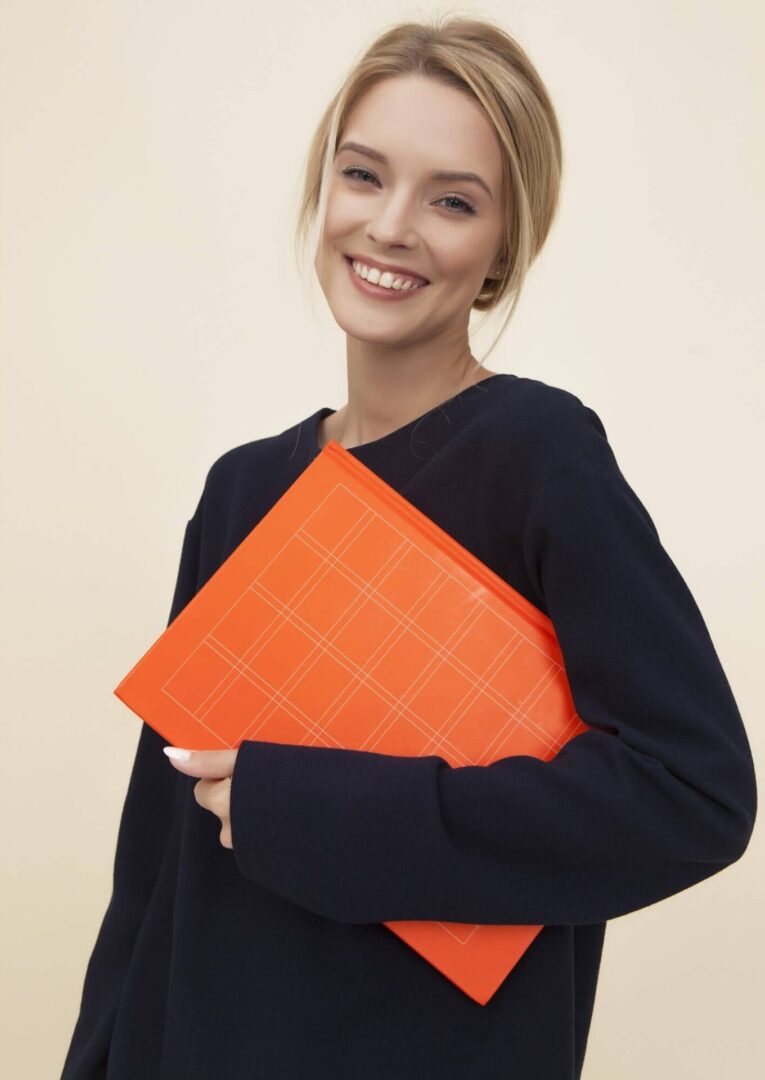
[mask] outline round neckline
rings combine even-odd
[[[428,415],[451,404],[457,399],[478,387],[504,379],[514,378],[514,376],[501,372],[497,372],[492,375],[473,383],[428,409],[418,416],[383,436],[351,447],[344,447],[338,443],[343,449],[350,453],[362,452],[382,445],[406,432],[410,428],[419,423]],[[324,406],[314,414],[311,431],[312,451],[314,455],[321,453],[327,443],[321,448],[318,440],[319,422],[338,411],[332,407]]]

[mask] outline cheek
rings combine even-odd
[[[330,275],[340,270],[345,270],[339,258],[345,246],[347,247],[351,237],[358,237],[361,226],[356,219],[343,212],[342,199],[330,203],[327,209],[323,232],[314,262],[314,266],[318,276],[325,282]]]
[[[471,291],[476,283],[482,281],[489,256],[484,254],[482,246],[471,239],[463,237],[460,243],[450,242],[447,246],[442,246],[437,256],[436,261],[441,278],[457,287],[462,286]]]
[[[330,242],[346,235],[363,225],[363,220],[360,216],[358,204],[353,200],[343,197],[342,193],[330,194],[325,220],[325,236]]]

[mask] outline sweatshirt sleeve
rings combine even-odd
[[[176,784],[168,772],[162,748],[166,743],[150,726],[142,723],[118,832],[113,872],[113,889],[86,969],[79,1013],[63,1068],[62,1080],[100,1080],[105,1077],[112,1032],[123,985],[133,950],[161,863],[171,825]],[[175,589],[168,621],[168,626],[193,596],[197,588],[201,506],[201,497],[195,513],[186,525]]]
[[[756,814],[756,785],[749,744],[734,697],[698,607],[660,539],[648,513],[615,464],[590,462],[565,468],[543,485],[526,516],[523,540],[524,559],[555,628],[577,713],[593,729],[578,734],[550,761],[514,754],[487,765],[452,767],[439,755],[409,757],[354,750],[244,740],[231,779],[232,850],[241,872],[259,884],[320,915],[348,923],[426,920],[489,924],[555,925],[600,923],[654,903],[708,878],[739,858],[747,847]]]

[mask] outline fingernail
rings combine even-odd
[[[191,751],[173,747],[164,747],[163,751],[167,756],[173,760],[185,762],[189,761],[191,757]]]

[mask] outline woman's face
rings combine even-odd
[[[503,209],[500,204],[501,154],[496,136],[481,107],[458,90],[428,78],[408,76],[387,79],[374,85],[350,112],[335,156],[324,231],[315,262],[317,276],[337,323],[350,335],[361,340],[400,345],[454,332],[465,336],[472,303],[495,267],[503,239]],[[407,270],[429,281],[425,287],[404,292],[405,298],[390,300],[358,289],[353,281],[348,255]],[[468,178],[437,178],[436,172],[475,173],[484,183]]]

